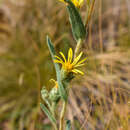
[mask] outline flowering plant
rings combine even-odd
[[[87,34],[86,32],[86,28],[87,24],[84,25],[84,24],[80,15],[80,13],[79,9],[83,3],[85,1],[83,0],[59,0],[65,3],[66,5],[69,16],[71,26],[73,35],[75,39],[77,44],[76,45],[74,53],[73,52],[72,48],[69,49],[67,59],[66,56],[61,52],[58,53],[62,56],[61,57],[57,56],[55,52],[55,48],[54,48],[53,44],[48,36],[47,37],[47,43],[53,62],[55,67],[57,80],[52,79],[50,80],[54,82],[54,86],[48,93],[48,90],[46,90],[46,87],[43,87],[41,91],[42,98],[46,104],[48,106],[47,107],[43,104],[42,103],[40,104],[41,108],[45,113],[48,117],[52,123],[55,129],[56,130],[64,130],[62,129],[66,128],[66,130],[71,130],[71,124],[70,120],[67,120],[65,126],[64,123],[64,119],[67,105],[69,94],[69,90],[70,88],[68,87],[71,80],[78,74],[84,75],[82,74],[84,74],[81,70],[77,69],[84,65],[84,63],[86,60],[86,58],[80,60],[83,54],[82,50],[81,52],[80,52],[82,45],[83,42]],[[63,102],[63,105],[61,109],[60,115],[57,115],[56,111],[59,104],[59,101]],[[90,9],[88,13],[88,18],[89,20],[92,12],[94,2],[91,3]],[[59,119],[59,124],[58,121],[58,120],[55,119]],[[89,0],[87,0],[88,3]],[[56,117],[58,116],[59,118]],[[96,0],[92,0],[94,1]]]

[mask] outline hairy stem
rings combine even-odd
[[[67,104],[66,100],[65,102],[64,100],[62,110],[61,109],[60,121],[60,126],[59,130],[63,130],[64,126],[63,128],[64,124],[63,126],[64,122],[64,118],[66,110]]]

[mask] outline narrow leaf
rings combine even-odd
[[[61,96],[64,100],[67,100],[67,95],[66,90],[65,90],[61,81],[61,73],[60,69],[59,64],[55,63],[54,64],[56,70],[56,74],[58,83],[59,88],[58,86],[59,92]],[[56,58],[54,57],[55,55],[55,50],[53,45],[49,37],[47,35],[47,42],[49,50],[51,54],[53,62]]]
[[[49,37],[47,35],[47,43],[51,56],[53,61],[57,58],[53,57],[56,55],[54,47]],[[56,70],[56,74],[57,76],[60,75],[60,68],[59,64],[53,62]]]
[[[54,116],[53,118],[53,116],[45,106],[45,104],[44,106],[41,102],[40,105],[40,106],[45,113],[48,117],[52,123],[56,124],[56,120]]]

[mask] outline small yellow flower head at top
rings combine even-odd
[[[75,6],[75,7],[80,8],[82,5],[84,1],[85,0],[71,0],[72,2]],[[65,0],[58,0],[65,3],[66,3]]]
[[[78,74],[78,73],[83,75],[84,73],[76,68],[82,66],[83,66],[85,61],[86,61],[86,58],[82,59],[84,60],[79,61],[83,53],[82,51],[77,57],[73,59],[73,52],[71,47],[68,52],[68,58],[67,60],[62,52],[60,52],[60,56],[61,55],[63,59],[59,58],[61,57],[55,56],[56,59],[53,61],[56,63],[58,63],[62,65],[62,69],[68,72],[68,73],[72,72],[73,73]]]

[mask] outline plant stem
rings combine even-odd
[[[55,103],[53,102],[52,104],[51,111],[54,117],[55,117]]]
[[[79,53],[82,46],[82,40],[80,38],[77,43],[77,45],[75,49],[75,52],[74,57],[78,57],[77,56]]]
[[[64,100],[62,110],[61,109],[60,121],[60,126],[59,130],[63,130],[64,118],[66,110],[67,104],[66,100],[65,102]]]
[[[56,130],[58,130],[57,125],[53,123],[53,125],[55,129]]]

